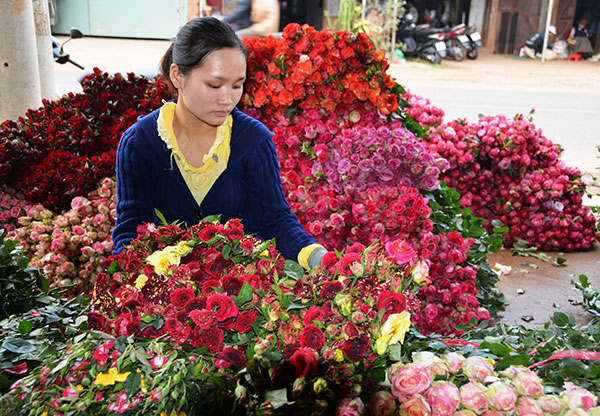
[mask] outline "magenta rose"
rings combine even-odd
[[[223,321],[229,318],[237,317],[239,311],[232,298],[224,294],[218,293],[212,293],[207,299],[207,308],[215,312],[215,316],[218,321]]]
[[[293,354],[290,359],[291,364],[294,366],[296,374],[298,378],[313,374],[317,368],[317,360],[318,358],[316,354],[312,349],[308,348],[298,348]]]
[[[388,375],[391,385],[391,392],[400,402],[405,401],[414,395],[425,392],[429,387],[431,383],[431,379],[429,371],[422,366],[414,364],[410,364],[405,366],[392,366],[388,371]]]

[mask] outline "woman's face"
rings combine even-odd
[[[185,75],[181,74],[176,64],[171,65],[171,79],[178,92],[178,106],[182,105],[184,110],[200,121],[212,126],[219,126],[223,123],[241,98],[244,83],[246,76],[246,59],[242,51],[236,48],[224,48],[213,51],[206,56],[201,66],[195,68]]]

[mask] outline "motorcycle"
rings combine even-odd
[[[417,28],[414,22],[414,17],[410,14],[406,14],[400,18],[399,26],[396,35],[396,39],[402,46],[403,52],[406,57],[418,57],[434,64],[440,64],[443,57],[445,57],[447,52],[446,46],[444,40],[444,32],[427,28]]]
[[[69,54],[64,51],[63,46],[68,42],[73,39],[82,38],[83,36],[82,32],[75,28],[70,29],[70,37],[61,44],[55,37],[51,37],[54,61],[60,64],[70,63],[79,68],[83,70],[85,67],[76,62],[71,59]]]
[[[478,47],[482,47],[482,38],[480,34],[477,30],[477,26],[471,26],[466,28],[465,34],[463,35],[466,39],[461,40],[466,50],[466,54],[467,58],[474,60],[478,57]]]

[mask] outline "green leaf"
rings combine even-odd
[[[25,354],[30,353],[36,351],[36,347],[28,341],[22,339],[16,338],[6,338],[3,343],[1,347],[7,350],[16,354]]]
[[[568,326],[570,321],[568,315],[562,312],[556,312],[552,315],[551,319],[553,323],[559,327],[564,327]]]
[[[222,254],[223,258],[225,259],[229,259],[229,258],[232,248],[230,245],[226,245],[223,247]]]
[[[160,221],[161,221],[163,225],[168,225],[168,223],[166,220],[165,216],[159,210],[155,208],[155,214]]]
[[[18,332],[22,334],[26,334],[29,333],[32,329],[32,324],[30,321],[26,320],[21,320],[18,327]]]
[[[308,307],[308,305],[299,304],[295,303],[290,303],[286,310],[288,311],[295,310],[299,310],[304,309]]]
[[[402,348],[401,344],[394,344],[389,346],[388,345],[388,350],[390,359],[394,361],[401,361],[402,359]]]
[[[129,398],[134,395],[140,390],[141,386],[141,378],[142,376],[140,372],[132,371],[128,376],[124,383],[124,388]]]
[[[237,296],[234,297],[234,301],[237,306],[240,306],[252,300],[253,296],[253,290],[252,288],[247,281],[244,281],[244,283],[240,290],[240,291]]]
[[[304,269],[296,262],[292,260],[286,260],[284,264],[284,274],[288,277],[294,280],[298,280],[301,279],[304,274]]]
[[[513,350],[509,347],[500,343],[491,343],[486,341],[480,345],[480,348],[485,348],[489,349],[492,353],[498,357],[504,357],[510,354]]]
[[[276,410],[286,404],[291,404],[294,402],[288,402],[287,397],[287,388],[276,390],[269,390],[265,391],[264,397],[265,401],[269,401]]]
[[[45,293],[48,293],[50,287],[50,283],[43,275],[39,274],[37,276],[37,284],[40,289]]]
[[[211,216],[204,217],[202,220],[202,221],[207,222],[213,222],[211,223],[219,222],[221,216],[219,215],[209,215]]]
[[[514,354],[506,356],[497,363],[496,367],[496,371],[501,371],[511,366],[527,366],[531,358],[528,354]]]

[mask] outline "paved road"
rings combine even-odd
[[[600,91],[554,91],[550,88],[544,89],[525,89],[516,87],[472,85],[461,84],[443,85],[417,84],[413,83],[408,86],[412,93],[429,98],[433,104],[445,110],[447,120],[464,118],[474,123],[480,114],[488,115],[503,114],[510,116],[519,113],[527,114],[531,108],[535,108],[534,124],[541,129],[544,135],[555,143],[559,144],[564,148],[563,159],[569,166],[576,166],[585,172],[594,172],[595,168],[600,165],[599,153],[594,147],[600,145]]]

